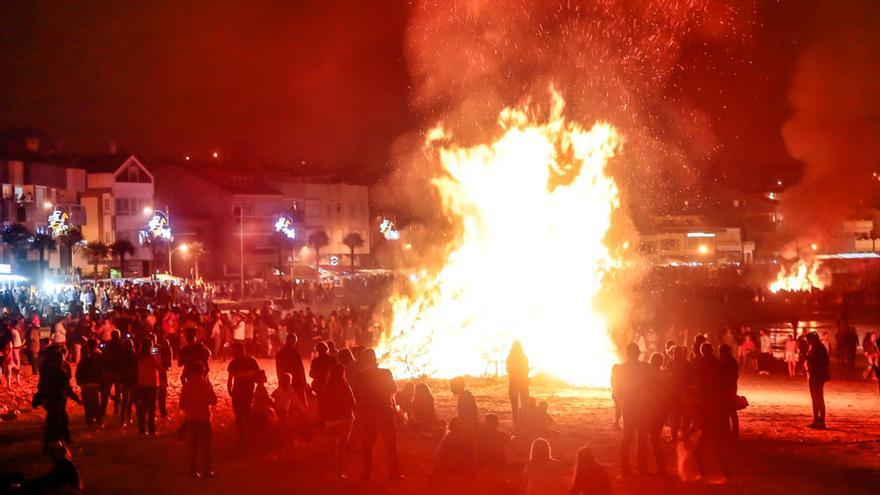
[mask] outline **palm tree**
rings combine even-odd
[[[191,243],[190,242],[188,251],[189,255],[193,258],[194,277],[195,281],[199,279],[199,262],[201,257],[208,253],[206,252],[203,242],[195,241]]]
[[[329,238],[327,234],[322,230],[318,230],[311,233],[308,238],[308,243],[315,249],[316,255],[316,269],[320,269],[320,250],[328,245],[329,245]]]
[[[350,260],[351,266],[350,270],[353,275],[354,272],[355,253],[354,252],[356,248],[364,246],[365,242],[359,233],[352,232],[343,237],[342,243],[346,245],[350,250]]]
[[[134,255],[135,251],[135,246],[129,241],[125,239],[121,239],[116,241],[108,247],[111,254],[115,257],[119,259],[120,265],[120,276],[125,279],[125,258],[130,255]]]
[[[65,249],[66,259],[64,262],[66,264],[65,269],[67,273],[71,272],[73,265],[73,259],[74,247],[84,240],[81,229],[74,227],[68,229],[66,233],[58,237],[58,240]]]
[[[29,239],[29,245],[30,249],[37,250],[39,257],[38,274],[38,278],[41,282],[43,279],[43,274],[45,259],[45,255],[47,251],[54,251],[56,248],[56,241],[49,233],[37,233]]]
[[[98,277],[98,264],[109,255],[109,247],[107,244],[97,241],[93,241],[87,243],[83,250],[85,255],[93,267],[93,274],[96,281]]]
[[[11,248],[8,259],[11,264],[13,258],[13,254],[29,241],[32,236],[32,234],[24,224],[14,223],[3,228],[2,233],[2,239],[3,243]]]

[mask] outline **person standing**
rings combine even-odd
[[[276,366],[276,375],[279,381],[282,374],[287,373],[291,375],[291,385],[304,404],[306,401],[306,395],[307,383],[301,355],[297,346],[298,340],[296,335],[292,333],[287,336],[284,344],[278,351],[275,356]]]
[[[331,447],[336,475],[342,479],[346,478],[343,472],[346,446],[350,435],[355,404],[352,391],[346,380],[344,366],[335,363],[329,370],[323,392],[319,400],[321,416],[325,430],[330,437]]]
[[[143,435],[155,435],[156,426],[156,408],[158,391],[160,384],[160,373],[162,366],[158,355],[159,349],[148,339],[143,342],[137,362],[138,376],[136,394],[136,400],[137,418],[139,433]]]
[[[398,462],[397,445],[396,415],[394,401],[394,396],[397,390],[395,381],[389,369],[379,368],[374,349],[366,349],[359,354],[360,370],[358,381],[358,402],[361,415],[358,419],[362,424],[363,452],[363,469],[362,480],[369,480],[372,472],[373,462],[373,452],[377,438],[381,436],[387,450],[389,470],[389,477],[393,480],[401,479]]]
[[[76,369],[75,377],[77,384],[80,388],[84,411],[84,419],[88,427],[101,424],[103,419],[101,411],[100,392],[103,381],[103,375],[101,354],[96,340],[91,339],[86,342],[82,359]]]
[[[646,394],[654,371],[649,364],[639,360],[641,353],[638,344],[630,343],[626,349],[624,362],[618,366],[615,381],[612,386],[620,403],[623,422],[623,432],[620,450],[620,459],[622,470],[625,475],[631,474],[628,459],[633,439],[638,435],[637,454],[639,468],[642,473],[647,473],[647,447],[651,418],[650,401]]]
[[[67,399],[70,398],[79,404],[83,404],[79,397],[70,385],[70,369],[64,361],[64,348],[57,346],[52,346],[46,353],[44,366],[41,366],[40,379],[36,393],[33,398],[32,405],[35,409],[41,406],[46,410],[46,428],[44,436],[44,452],[48,450],[49,445],[53,442],[60,440],[68,444],[72,443],[69,427],[69,419],[66,409]]]
[[[521,410],[526,408],[529,400],[529,361],[523,349],[520,341],[516,339],[513,343],[507,358],[506,364],[509,382],[509,395],[512,411],[512,416],[514,423],[518,423],[521,418]]]
[[[721,364],[723,391],[723,400],[722,405],[727,409],[729,418],[729,430],[735,438],[739,436],[739,423],[736,405],[738,390],[738,383],[739,369],[731,348],[723,343],[719,348],[719,360]]]
[[[122,341],[122,350],[120,354],[119,365],[119,392],[117,393],[119,404],[119,416],[123,426],[131,425],[132,419],[132,408],[139,379],[138,357],[134,349],[134,345],[132,339],[126,339]]]
[[[813,412],[813,421],[808,427],[816,429],[826,429],[826,415],[824,395],[824,387],[826,382],[830,380],[830,366],[828,352],[817,333],[811,331],[806,338],[809,345],[806,357],[806,365]]]
[[[319,397],[322,392],[324,383],[330,368],[337,363],[337,359],[329,354],[329,348],[327,344],[323,342],[318,342],[315,346],[315,350],[316,356],[311,360],[309,375],[312,379],[311,387]]]
[[[212,468],[212,444],[211,407],[217,404],[217,398],[212,386],[206,376],[207,371],[201,362],[193,363],[193,374],[182,386],[180,397],[180,407],[184,413],[184,427],[189,443],[189,459],[191,475],[195,478],[205,477],[210,478],[214,476]]]
[[[228,373],[227,390],[231,398],[238,431],[238,444],[243,447],[248,445],[249,426],[253,404],[257,378],[260,370],[259,365],[254,358],[246,354],[245,345],[241,342],[234,342],[231,348],[233,358],[228,365]]]

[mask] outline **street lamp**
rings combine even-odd
[[[150,206],[145,206],[143,209],[143,213],[145,216],[149,216],[153,214],[154,213],[154,209]]]
[[[172,257],[175,252],[180,251],[184,253],[184,254],[188,253],[189,249],[189,244],[183,243],[175,247],[169,249],[168,254],[168,269],[169,275],[173,275],[172,266]]]

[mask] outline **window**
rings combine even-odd
[[[233,206],[233,216],[237,217],[242,216],[252,216],[254,211],[254,205],[250,203],[241,203],[243,204]]]
[[[117,198],[115,204],[116,202],[116,215],[129,215],[130,211],[129,206],[130,202],[128,198]]]
[[[130,165],[126,171],[127,177],[127,182],[140,182],[140,168],[136,165]]]
[[[111,199],[108,197],[103,199],[103,205],[104,213],[107,214],[111,214]]]

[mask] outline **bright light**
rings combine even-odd
[[[181,244],[178,248],[181,252],[186,253],[189,251],[189,245],[187,244]]]
[[[709,253],[709,249],[707,245],[703,244],[701,244],[698,246],[698,250],[699,254],[704,255],[708,254]]]
[[[816,243],[812,243],[810,247],[814,251],[818,250],[818,245]]]
[[[190,160],[190,156],[188,154],[186,157],[185,155],[185,160],[188,161]]]
[[[777,184],[778,186],[782,186],[783,185],[783,181],[781,180],[777,180]]]
[[[823,289],[829,281],[827,273],[820,273],[821,263],[814,260],[809,262],[801,260],[787,270],[783,265],[778,273],[775,281],[770,284],[769,290],[774,293],[781,291],[794,292],[809,292],[812,288]]]
[[[768,198],[772,200],[774,200],[776,199],[776,195],[775,192],[772,192],[768,193]]]
[[[215,152],[212,153],[213,158],[215,158],[215,159],[219,157],[219,153],[215,151]]]
[[[49,201],[47,201],[43,203],[43,207],[47,209],[51,209],[53,207],[53,203]]]
[[[151,215],[154,213],[154,209],[153,208],[149,206],[145,206],[143,209],[143,214],[147,216]]]
[[[461,230],[447,248],[443,267],[412,282],[412,287],[390,297],[393,318],[377,349],[383,364],[400,377],[426,375],[449,378],[459,375],[480,375],[504,359],[514,340],[520,340],[535,372],[541,371],[578,385],[608,386],[611,366],[619,360],[609,332],[609,319],[595,304],[608,273],[619,265],[604,242],[619,204],[618,187],[605,171],[607,161],[618,152],[621,140],[613,126],[599,122],[590,129],[563,118],[564,100],[555,92],[548,121],[535,120],[529,108],[507,108],[500,113],[498,139],[468,148],[450,144],[450,137],[439,128],[430,133],[426,151],[438,157],[445,173],[432,180],[441,197],[444,212]],[[521,243],[527,229],[531,252],[557,252],[561,246],[577,246],[579,262],[567,264],[565,270],[523,267],[522,253],[509,247]],[[522,286],[541,289],[524,291]],[[511,282],[514,269],[516,284]]]
[[[296,239],[297,233],[291,218],[287,215],[281,214],[275,222],[274,227],[275,231],[280,233],[290,239]]]
[[[712,233],[696,232],[692,232],[687,234],[688,239],[689,238],[712,238],[716,237],[716,234]]]

